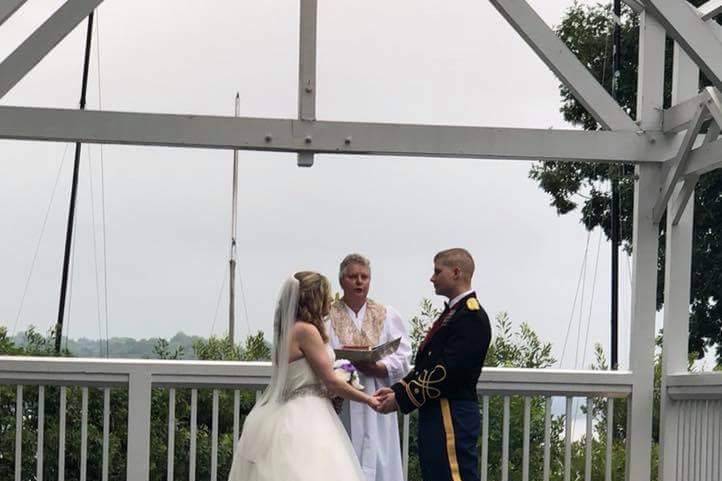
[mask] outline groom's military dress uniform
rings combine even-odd
[[[480,415],[476,387],[491,339],[491,329],[488,316],[479,303],[473,291],[442,312],[420,345],[416,356],[414,369],[400,381],[392,386],[399,409],[403,414],[419,409],[418,430],[418,449],[423,479],[427,481],[475,481],[479,479],[477,445],[480,428]]]

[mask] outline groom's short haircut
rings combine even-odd
[[[451,248],[437,253],[434,258],[434,262],[440,263],[448,267],[453,268],[458,267],[462,273],[462,277],[465,281],[470,282],[472,278],[475,268],[474,260],[471,255],[466,249],[460,248]]]
[[[371,269],[371,265],[369,260],[364,256],[360,254],[356,253],[351,253],[344,258],[340,264],[339,271],[339,281],[341,281],[348,266],[352,264],[359,264],[364,266],[368,269],[370,275]]]

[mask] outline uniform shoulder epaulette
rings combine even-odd
[[[467,309],[471,311],[476,311],[480,310],[480,306],[479,303],[476,298],[472,297],[471,297],[467,299],[466,304]]]

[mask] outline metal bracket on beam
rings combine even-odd
[[[673,193],[675,186],[684,175],[689,154],[694,145],[698,134],[704,122],[704,116],[707,109],[707,104],[699,104],[685,134],[678,153],[672,161],[663,184],[661,193],[656,202],[653,209],[653,219],[655,223],[659,223],[664,215],[668,203]]]

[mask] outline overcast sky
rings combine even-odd
[[[588,365],[593,342],[609,345],[609,246],[595,230],[590,236],[584,301],[572,311],[588,235],[575,214],[558,218],[546,195],[528,178],[529,162],[318,155],[313,169],[297,169],[294,154],[240,152],[238,259],[244,297],[238,299],[237,333],[269,329],[273,303],[282,279],[296,270],[313,269],[328,275],[337,289],[337,264],[346,253],[357,251],[371,257],[373,272],[371,296],[398,309],[407,319],[416,314],[422,297],[441,303],[428,280],[435,251],[460,245],[472,251],[478,267],[473,286],[490,316],[506,310],[515,324],[527,321],[560,355],[569,322],[573,321],[564,367],[580,366],[585,346]],[[561,119],[557,79],[488,2],[411,0],[358,2],[319,0],[318,119],[539,128],[572,128]],[[87,108],[110,110],[231,115],[235,91],[239,91],[243,116],[290,118],[297,117],[298,0],[263,1],[108,0],[99,7]],[[232,154],[228,151],[106,146],[102,149],[107,233],[109,336],[170,336],[179,331],[206,336],[227,330],[227,268],[230,228]],[[74,146],[52,143],[0,141],[0,323],[18,332],[33,324],[45,330],[55,323]],[[100,146],[85,147],[81,172],[72,295],[67,332],[71,337],[106,335],[102,302],[103,278]],[[85,27],[84,22],[9,93],[0,104],[78,108]],[[63,1],[31,0],[0,29],[0,58],[4,58]],[[626,364],[630,277],[625,256],[621,268],[622,365]],[[570,0],[529,0],[549,25],[557,24]],[[40,249],[21,309],[21,303],[37,245]],[[582,326],[579,353],[575,353],[580,320]],[[587,322],[590,326],[587,344],[583,344]]]

